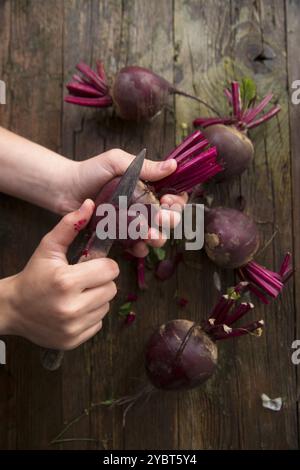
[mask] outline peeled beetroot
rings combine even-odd
[[[151,118],[160,112],[167,103],[169,95],[176,94],[182,95],[188,98],[196,100],[204,104],[211,109],[213,109],[198,98],[177,89],[165,79],[148,69],[137,66],[128,66],[121,69],[115,77],[111,86],[109,85],[102,62],[97,62],[97,72],[94,71],[84,63],[80,63],[76,66],[81,75],[74,74],[72,81],[67,84],[69,94],[65,99],[66,102],[78,105],[98,108],[107,107],[114,105],[117,113],[122,119],[129,120],[138,121]]]
[[[289,253],[285,256],[281,267],[278,273],[270,270],[258,264],[253,258],[259,247],[259,237],[256,225],[252,218],[245,214],[235,209],[231,209],[222,207],[211,209],[207,209],[205,215],[205,250],[209,258],[217,265],[223,268],[235,268],[240,279],[250,282],[250,290],[265,303],[268,303],[268,297],[277,297],[282,290],[284,285],[292,274],[291,257]]]
[[[238,303],[241,292],[248,288],[248,283],[243,282],[229,291],[228,295],[223,295],[211,313],[209,319],[200,326],[189,320],[180,319],[171,321],[159,327],[151,336],[146,346],[145,357],[145,365],[148,378],[154,387],[166,390],[177,390],[197,387],[211,377],[217,367],[218,353],[216,341],[244,335],[252,332],[257,335],[261,334],[264,322],[260,320],[238,328],[232,328],[231,325],[245,315],[248,311],[253,309],[253,304],[245,302]]]
[[[280,110],[280,106],[276,105],[258,119],[258,116],[270,102],[273,96],[270,92],[260,103],[255,104],[256,96],[256,92],[251,94],[247,100],[247,88],[245,84],[250,83],[250,90],[255,85],[249,80],[242,81],[243,89],[243,96],[241,96],[240,85],[236,82],[232,82],[231,87],[231,91],[226,88],[225,93],[232,108],[231,115],[226,117],[198,118],[194,120],[194,126],[202,126],[204,135],[208,140],[210,144],[216,146],[218,153],[218,161],[224,168],[223,173],[214,178],[219,181],[228,179],[241,174],[249,167],[254,155],[254,149],[251,141],[248,136],[248,130],[256,127],[275,116]]]

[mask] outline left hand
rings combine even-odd
[[[134,158],[134,156],[119,149],[113,149],[97,156],[81,162],[76,162],[70,167],[70,171],[65,175],[64,193],[64,205],[63,212],[69,212],[79,208],[83,201],[88,198],[94,198],[102,187],[109,181],[115,177],[120,176],[124,173]],[[141,179],[149,181],[157,181],[167,176],[176,170],[176,161],[171,159],[170,160],[157,162],[146,159],[141,172]],[[180,214],[176,211],[166,209],[175,203],[182,210],[188,198],[186,193],[179,195],[164,195],[159,202],[165,207],[159,211],[159,220],[166,219],[172,228],[180,222]],[[162,246],[166,241],[162,234],[157,239],[157,233],[149,232],[147,243],[153,246],[158,247]],[[131,251],[135,256],[142,257],[147,256],[148,250],[145,242],[138,242]]]

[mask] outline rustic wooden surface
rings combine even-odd
[[[93,403],[133,393],[143,385],[143,348],[145,340],[154,327],[168,319],[185,316],[194,320],[205,318],[218,295],[212,280],[215,269],[202,253],[189,254],[187,265],[179,268],[177,276],[162,286],[153,281],[150,289],[141,295],[137,304],[138,317],[134,325],[127,329],[121,328],[117,312],[127,293],[135,289],[133,268],[122,261],[118,297],[101,333],[76,351],[67,354],[62,370],[51,374],[40,367],[38,348],[21,339],[6,338],[8,365],[0,367],[0,449],[90,448],[139,449],[294,449],[299,447],[297,368],[291,364],[291,343],[299,334],[300,289],[299,284],[300,253],[298,239],[300,224],[299,108],[290,104],[290,83],[300,77],[298,46],[300,39],[300,4],[295,0],[212,0],[208,2],[204,0],[0,0],[0,78],[8,84],[7,105],[0,107],[1,124],[70,158],[80,160],[117,146],[135,152],[145,145],[154,160],[172,148],[182,132],[182,123],[207,112],[204,108],[179,96],[154,122],[138,125],[121,122],[112,112],[81,109],[63,104],[64,84],[69,78],[78,60],[82,59],[92,65],[98,57],[102,59],[111,75],[123,65],[136,63],[153,69],[186,91],[196,93],[220,108],[224,100],[222,91],[225,81],[247,75],[256,79],[261,95],[272,88],[282,107],[279,117],[252,134],[256,144],[255,160],[248,172],[235,182],[214,190],[214,203],[222,201],[234,206],[240,194],[247,200],[247,208],[258,221],[264,243],[278,230],[274,242],[259,257],[258,261],[277,269],[285,250],[293,250],[296,270],[295,277],[278,301],[266,308],[258,305],[253,316],[266,319],[266,334],[260,339],[249,337],[221,345],[219,367],[213,379],[200,389],[183,393],[158,393],[147,403],[132,409],[122,429],[122,410],[99,407],[75,423],[63,437],[72,440],[51,446],[51,441],[70,421]],[[0,276],[7,276],[22,269],[42,236],[55,224],[57,216],[1,194],[0,241]],[[260,393],[283,397],[285,407],[277,413],[262,409]],[[178,311],[174,297],[175,292],[188,298],[190,302],[186,312]],[[219,271],[224,289],[233,283],[232,274]]]

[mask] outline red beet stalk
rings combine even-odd
[[[223,167],[216,162],[217,152],[215,147],[210,147],[207,140],[201,132],[197,130],[187,137],[171,152],[165,158],[165,160],[173,158],[177,161],[177,168],[175,172],[162,180],[152,183],[153,187],[158,194],[170,190],[179,193],[185,191],[190,192],[194,187],[207,181],[217,174],[223,171]]]
[[[204,128],[217,124],[234,125],[237,129],[242,130],[254,128],[274,117],[281,109],[279,105],[274,106],[267,112],[263,114],[260,118],[256,119],[261,112],[263,111],[273,98],[273,94],[270,93],[264,97],[260,103],[243,109],[242,103],[241,101],[240,86],[238,82],[234,81],[231,85],[231,90],[226,89],[225,93],[232,107],[232,115],[224,117],[204,118],[197,118],[192,122],[196,126],[200,126]]]

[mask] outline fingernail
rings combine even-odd
[[[172,159],[168,160],[167,160],[160,163],[160,169],[161,171],[165,171],[173,169],[177,168],[176,167],[176,160]]]
[[[86,199],[81,205],[78,210],[78,212],[80,212],[84,209],[89,205],[91,200],[90,199]]]
[[[85,205],[86,201],[87,200],[85,200],[78,209],[78,212],[81,212]]]

